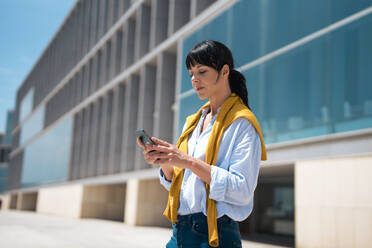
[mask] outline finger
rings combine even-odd
[[[156,144],[165,146],[167,147],[171,146],[171,144],[165,141],[155,137],[150,138],[156,143]]]
[[[144,145],[139,138],[137,138],[137,142],[140,147],[144,149],[145,149],[145,146]]]
[[[153,150],[159,152],[167,153],[171,152],[171,149],[168,147],[163,146],[159,145],[151,145],[151,147],[149,147],[149,150]]]
[[[169,163],[169,159],[165,158],[161,158],[163,159],[158,159],[153,162],[153,164],[158,165],[165,165]]]

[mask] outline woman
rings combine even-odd
[[[143,145],[138,139],[138,143],[144,150],[144,157],[148,163],[160,166],[159,175],[161,184],[170,192],[167,207],[164,214],[173,224],[173,235],[166,247],[241,247],[241,240],[237,221],[242,221],[248,217],[253,207],[253,196],[257,181],[260,160],[266,160],[266,152],[259,124],[250,110],[248,103],[248,96],[244,76],[239,72],[235,70],[231,52],[226,46],[216,41],[207,40],[196,45],[188,54],[186,60],[186,65],[190,75],[192,85],[200,99],[210,99],[197,113],[188,117],[176,146],[154,137],[152,139],[157,145]]]

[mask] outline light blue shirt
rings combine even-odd
[[[259,136],[252,124],[246,118],[239,118],[232,123],[224,132],[219,148],[216,165],[211,167],[210,198],[216,201],[217,215],[218,218],[226,214],[231,218],[237,221],[242,221],[248,217],[253,208],[253,201],[254,191],[256,187],[261,156],[261,144]],[[180,195],[180,202],[178,214],[183,215],[202,212],[207,216],[206,201],[206,191],[204,182],[195,174],[190,169],[185,169]],[[206,129],[200,134],[203,122],[209,110],[210,109],[206,108],[202,110],[202,115],[196,127],[189,137],[188,144],[188,154],[205,162],[205,153],[209,137],[216,118],[217,114],[213,118]],[[161,184],[169,191],[172,182],[166,180],[160,168],[159,175]]]

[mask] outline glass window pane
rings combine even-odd
[[[184,98],[180,100],[179,117],[179,127],[178,132],[179,130],[178,137],[179,137],[182,132],[182,130],[186,120],[186,117],[198,111],[202,105],[206,103],[208,101],[206,100],[200,100],[197,94],[196,93]]]
[[[26,121],[22,127],[21,132],[21,138],[20,140],[22,145],[29,139],[38,133],[43,129],[45,107],[43,104],[31,117],[31,118]]]
[[[70,152],[71,129],[72,119],[69,118],[52,129],[25,148],[25,151],[22,170],[21,184],[23,188],[29,186],[66,180],[68,171]]]
[[[32,89],[30,89],[28,93],[26,95],[21,101],[20,106],[20,114],[19,123],[23,121],[31,112],[33,107],[33,100],[34,90]]]
[[[372,13],[370,15],[340,29],[334,32],[330,39],[330,60],[332,67],[330,78],[332,95],[331,102],[331,110],[332,116],[335,122],[335,131],[338,132],[372,127],[372,34]]]

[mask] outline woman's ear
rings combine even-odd
[[[223,76],[227,76],[227,78],[230,72],[229,67],[226,63],[222,68],[222,74]]]

